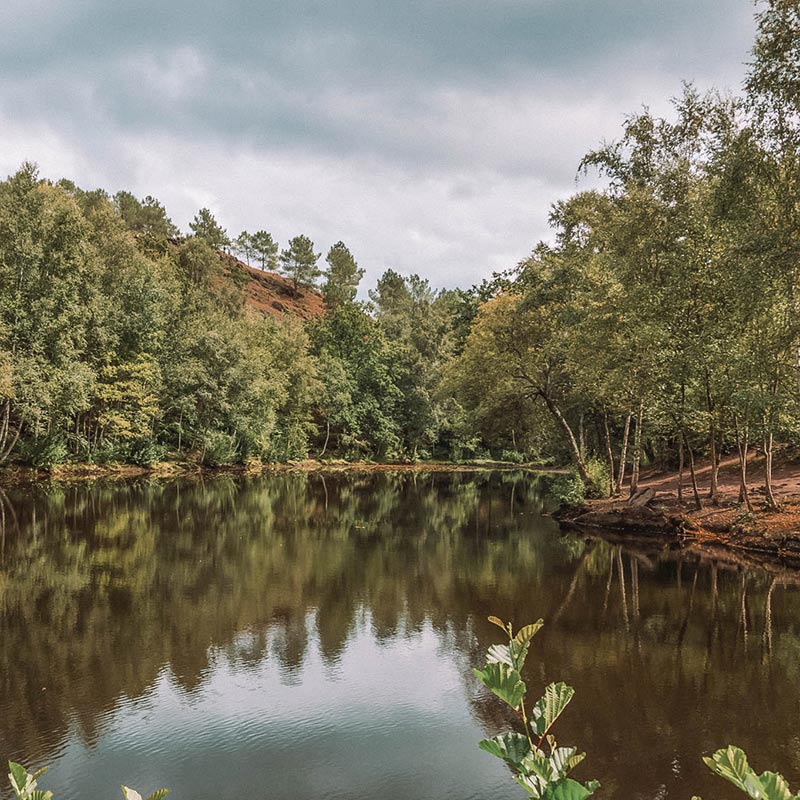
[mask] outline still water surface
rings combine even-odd
[[[6,494],[0,542],[0,757],[52,766],[43,784],[63,800],[115,798],[122,782],[145,791],[169,785],[176,800],[263,798],[267,800],[469,800],[523,797],[502,765],[477,749],[476,742],[508,723],[501,709],[469,673],[498,632],[484,620],[492,612],[524,624],[543,615],[547,624],[532,648],[526,680],[533,691],[558,678],[575,685],[578,695],[562,719],[560,740],[589,752],[577,777],[601,779],[605,798],[736,797],[700,764],[700,754],[733,741],[747,748],[757,768],[775,767],[800,786],[800,592],[792,578],[661,549],[633,549],[563,533],[542,512],[547,496],[541,479],[521,474],[389,474],[371,475],[298,475],[65,487],[47,486]]]

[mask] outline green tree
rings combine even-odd
[[[189,228],[196,237],[203,239],[212,247],[218,249],[222,249],[230,245],[230,240],[225,230],[218,222],[210,210],[206,208],[201,208],[189,224]]]
[[[310,238],[302,234],[292,238],[289,243],[289,247],[280,253],[280,262],[282,272],[293,281],[295,293],[301,284],[313,287],[321,273],[318,264],[320,254],[314,252],[314,244]]]
[[[252,237],[252,245],[254,254],[257,259],[262,271],[268,270],[275,271],[278,266],[278,253],[279,247],[269,232],[262,230],[258,230]]]
[[[343,242],[339,241],[331,247],[326,257],[328,265],[323,286],[323,295],[329,308],[334,308],[340,304],[355,302],[358,286],[364,274],[364,270],[358,266],[351,252]]]

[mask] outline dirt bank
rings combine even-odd
[[[611,531],[631,537],[668,537],[680,542],[735,549],[763,554],[800,565],[800,464],[788,460],[774,468],[773,481],[780,508],[774,511],[766,507],[763,480],[763,458],[754,456],[748,465],[753,512],[749,512],[738,502],[739,490],[738,464],[735,458],[723,460],[719,473],[719,499],[715,505],[709,502],[710,465],[703,465],[696,471],[703,507],[696,511],[688,475],[684,476],[683,502],[678,500],[678,474],[652,471],[643,474],[637,494],[631,498],[627,486],[621,498],[590,501],[581,506],[564,509],[557,515],[563,522],[586,530]]]

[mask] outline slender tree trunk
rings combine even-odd
[[[10,421],[10,412],[11,400],[7,399],[4,404],[3,419],[2,423],[0,423],[0,451],[1,453],[4,449],[8,434]]]
[[[607,411],[604,407],[603,413],[604,433],[607,461],[609,465],[609,492],[611,496],[615,493],[615,466],[608,422],[608,416]]]
[[[329,416],[326,420],[326,436],[323,448],[320,454],[320,458],[325,454],[329,442],[330,434],[330,421]]]
[[[717,468],[716,427],[716,423],[713,404],[711,395],[708,371],[706,369],[705,378],[706,404],[709,415],[709,444],[711,468],[710,469],[710,479],[709,498],[712,504],[717,505],[718,501]]]
[[[684,465],[684,446],[683,437],[679,435],[679,440],[678,444],[679,454],[678,485],[677,492],[679,503],[683,503],[683,487]]]
[[[748,429],[746,425],[743,429],[740,429],[738,414],[734,414],[734,423],[737,442],[737,449],[739,457],[740,479],[739,495],[738,502],[745,505],[748,512],[753,512],[753,507],[749,495],[747,480],[747,461],[749,444],[748,439]]]
[[[712,415],[710,426],[710,434],[709,438],[710,446],[710,478],[709,499],[713,505],[717,505],[719,501],[718,494],[718,468],[715,425]]]
[[[581,410],[579,417],[578,440],[579,452],[581,460],[585,460],[585,452],[586,454],[585,441],[584,416],[584,412]]]
[[[776,509],[778,505],[774,495],[772,481],[773,449],[773,434],[770,430],[764,437],[765,469],[765,490],[767,505],[769,509]]]
[[[702,508],[702,504],[698,488],[696,476],[693,452],[688,442],[685,431],[683,429],[682,434],[686,450],[688,454],[689,458],[690,471],[692,487],[695,501],[696,510],[700,510]]]
[[[560,410],[546,392],[538,392],[544,400],[549,410],[553,415],[567,438],[577,468],[580,476],[584,483],[588,483],[588,476],[585,464],[581,456],[579,447],[573,432],[568,422]]]
[[[638,484],[640,471],[641,451],[642,426],[643,420],[643,411],[644,405],[642,400],[640,403],[636,423],[634,442],[633,460],[630,490],[631,497],[638,489]]]
[[[616,485],[616,493],[620,494],[623,488],[624,482],[628,448],[630,427],[633,414],[628,411],[624,427],[619,466],[619,470]]]

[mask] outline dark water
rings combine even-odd
[[[699,762],[702,753],[734,741],[747,749],[757,768],[778,768],[800,787],[800,592],[789,578],[662,550],[636,550],[562,534],[541,512],[543,488],[536,478],[517,475],[386,474],[362,477],[285,475],[252,479],[38,488],[25,494],[7,493],[0,549],[0,757],[53,766],[43,785],[56,790],[57,800],[115,798],[122,782],[145,791],[169,785],[176,800],[211,798],[414,800],[523,797],[501,765],[477,749],[477,741],[506,723],[500,707],[469,674],[497,633],[484,619],[492,612],[524,624],[543,615],[547,624],[529,656],[528,684],[533,692],[550,680],[565,679],[578,691],[560,726],[560,742],[578,745],[589,754],[578,775],[602,780],[601,798],[736,797]]]

